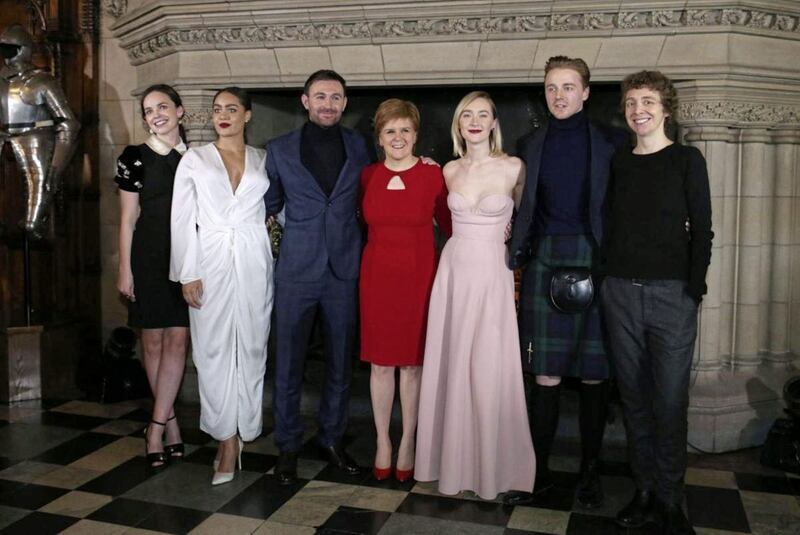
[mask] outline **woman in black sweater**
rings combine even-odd
[[[607,274],[601,294],[611,349],[611,357],[617,376],[627,427],[630,461],[637,489],[632,501],[617,514],[617,523],[625,527],[640,527],[658,513],[663,533],[687,534],[694,533],[682,510],[684,476],[686,465],[687,419],[689,379],[696,333],[698,305],[706,291],[705,278],[710,259],[712,237],[710,194],[705,160],[698,149],[673,143],[666,135],[666,123],[672,120],[677,103],[675,90],[669,79],[657,71],[644,71],[627,76],[622,84],[622,103],[626,121],[637,137],[633,152],[621,151],[612,160],[613,183],[609,193],[609,223],[606,248]]]

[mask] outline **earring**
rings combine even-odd
[[[148,129],[148,131],[150,135],[154,135],[155,133],[152,129]]]

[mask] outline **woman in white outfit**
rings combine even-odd
[[[264,195],[270,185],[265,170],[266,151],[247,146],[244,139],[245,126],[251,117],[251,101],[243,89],[232,87],[221,90],[214,98],[212,120],[218,136],[216,142],[188,150],[176,171],[171,216],[172,240],[170,278],[181,283],[184,297],[190,306],[190,327],[193,359],[198,373],[201,408],[200,428],[220,442],[214,465],[213,485],[233,480],[237,458],[241,469],[242,441],[254,440],[262,430],[262,398],[271,310],[273,301],[272,258],[265,221]]]

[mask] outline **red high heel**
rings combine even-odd
[[[372,469],[374,479],[378,481],[386,480],[390,477],[392,470],[391,466],[384,468],[379,468],[376,466]]]
[[[402,470],[395,468],[395,479],[399,482],[404,482],[412,478],[414,474],[414,467],[408,470]]]

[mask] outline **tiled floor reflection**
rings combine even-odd
[[[439,495],[435,483],[374,481],[369,470],[374,439],[370,420],[352,420],[346,442],[349,452],[366,468],[360,476],[342,476],[317,457],[311,421],[299,464],[300,482],[290,487],[279,486],[273,474],[276,456],[271,434],[271,417],[265,414],[264,434],[244,448],[243,469],[232,483],[214,488],[210,484],[216,444],[197,428],[198,408],[186,406],[179,411],[186,443],[186,459],[153,474],[145,463],[142,430],[148,418],[147,400],[104,405],[85,401],[32,402],[0,407],[0,529],[1,533],[41,534],[54,533],[85,534],[184,533],[233,535],[243,533],[278,535],[345,534],[413,535],[436,534],[528,534],[587,535],[623,533],[613,523],[614,513],[627,502],[633,489],[623,451],[604,451],[605,505],[589,512],[579,509],[572,500],[578,464],[572,444],[557,445],[553,463],[557,490],[528,507],[505,507],[500,499],[486,502],[467,492],[455,497]],[[800,478],[760,466],[757,449],[718,455],[691,455],[686,478],[686,508],[699,535],[732,535],[744,533],[784,535],[800,533]],[[654,533],[656,526],[648,525],[640,530],[626,530],[629,535]]]

